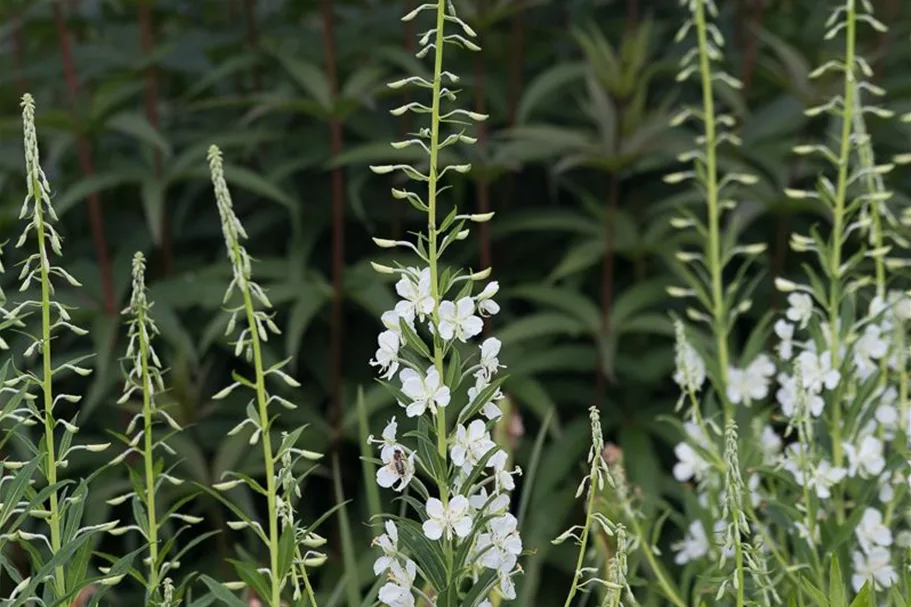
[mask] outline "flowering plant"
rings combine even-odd
[[[415,241],[374,239],[378,247],[407,249],[417,257],[418,266],[372,264],[377,271],[396,276],[397,305],[381,316],[385,330],[378,336],[378,349],[371,364],[378,368],[380,379],[397,400],[413,429],[400,433],[398,417],[390,419],[379,438],[367,439],[379,448],[377,484],[397,492],[422,521],[420,525],[406,517],[390,516],[385,522],[385,532],[373,541],[382,550],[373,571],[389,580],[379,589],[379,602],[390,607],[414,606],[416,595],[436,605],[489,606],[491,594],[507,599],[515,599],[514,577],[522,547],[516,518],[508,511],[518,469],[510,469],[508,454],[491,439],[491,428],[503,415],[496,402],[502,399],[498,339],[488,338],[472,349],[468,345],[483,332],[483,319],[497,314],[497,282],[489,282],[477,293],[475,284],[489,277],[490,269],[470,273],[441,265],[441,256],[451,246],[469,236],[468,222],[487,222],[493,214],[462,215],[454,208],[438,223],[442,180],[448,172],[466,173],[471,165],[440,165],[440,151],[454,144],[475,142],[464,130],[468,122],[486,119],[483,115],[460,109],[446,109],[442,106],[457,99],[452,86],[459,78],[442,67],[444,48],[457,47],[477,51],[474,31],[458,17],[452,5],[441,1],[423,5],[403,17],[407,22],[426,12],[435,15],[435,25],[421,36],[418,58],[433,52],[434,72],[432,80],[414,76],[389,84],[393,89],[411,85],[430,91],[430,105],[414,101],[392,111],[397,116],[409,111],[428,116],[429,122],[414,138],[392,144],[397,149],[416,146],[428,154],[425,173],[411,165],[372,166],[374,173],[402,172],[411,180],[426,187],[426,196],[408,189],[393,189],[393,197],[402,199],[427,216],[427,232],[418,234]]]

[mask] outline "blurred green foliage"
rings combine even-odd
[[[268,288],[283,335],[264,352],[268,364],[293,356],[291,371],[304,387],[284,395],[300,406],[281,415],[284,427],[310,424],[308,448],[334,454],[310,481],[302,517],[311,521],[344,499],[351,501],[327,522],[331,558],[316,575],[322,605],[358,605],[350,584],[367,590],[372,582],[369,517],[376,509],[377,494],[364,484],[358,460],[366,428],[381,428],[396,406],[370,373],[379,315],[393,304],[391,285],[371,270],[369,260],[382,261],[369,237],[405,234],[415,219],[409,206],[388,196],[388,180],[372,175],[366,165],[411,157],[387,144],[407,129],[386,110],[402,103],[402,95],[383,84],[396,74],[427,72],[411,54],[418,31],[399,21],[404,2],[376,0],[3,0],[0,11],[0,240],[12,239],[24,188],[18,98],[27,90],[36,97],[44,165],[55,192],[69,271],[86,286],[77,293],[59,293],[91,334],[62,345],[70,357],[95,352],[93,376],[63,380],[87,396],[77,412],[85,435],[100,437],[125,425],[137,404],[118,405],[125,327],[118,311],[127,304],[131,258],[137,249],[146,254],[173,415],[188,429],[174,439],[181,477],[210,485],[227,468],[256,475],[262,455],[226,432],[244,415],[239,401],[211,401],[211,395],[228,382],[233,363],[218,305],[230,275],[204,158],[209,144],[218,144],[230,160],[226,171],[263,286]],[[673,336],[665,287],[674,281],[670,261],[682,242],[666,221],[676,205],[698,203],[700,192],[661,183],[690,141],[667,123],[685,92],[673,82],[681,49],[671,40],[682,14],[671,0],[457,0],[461,14],[479,33],[484,53],[453,58],[476,110],[491,114],[469,156],[475,168],[447,196],[463,210],[497,211],[497,218],[449,261],[455,265],[493,268],[504,311],[488,329],[502,340],[513,420],[504,439],[535,483],[519,490],[524,543],[536,552],[519,581],[519,605],[547,605],[567,587],[571,558],[548,541],[581,515],[573,498],[588,440],[587,406],[601,406],[607,437],[624,450],[630,478],[647,497],[675,501],[680,488],[664,474],[677,430],[654,419],[673,409]],[[792,228],[828,219],[819,209],[785,200],[782,189],[809,183],[820,168],[811,160],[796,160],[789,150],[804,138],[826,137],[827,121],[805,118],[802,109],[831,95],[830,83],[808,80],[808,70],[826,60],[819,42],[830,3],[825,0],[722,0],[720,24],[729,42],[729,70],[746,83],[741,96],[724,100],[737,110],[743,148],[721,159],[725,168],[745,167],[762,178],[735,216],[745,241],[770,243],[754,308],[760,313],[778,304],[768,276],[786,274],[794,265],[785,243]],[[878,15],[892,30],[861,41],[893,110],[911,111],[911,5],[900,0],[878,0]],[[235,553],[234,537],[227,531],[193,547],[181,569],[232,577],[223,560]],[[117,518],[104,501],[129,487],[123,469],[110,471],[93,486],[86,524]],[[879,157],[908,151],[909,126],[880,128],[870,124]],[[199,497],[184,507],[207,520],[198,533],[224,530],[225,512],[213,499]],[[139,547],[114,537],[98,549],[120,555]],[[911,191],[907,171],[889,177],[898,194]],[[70,464],[74,476],[98,464],[88,455]],[[537,432],[548,432],[539,458],[532,458]]]

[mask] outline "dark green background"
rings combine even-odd
[[[228,467],[255,473],[262,457],[224,436],[242,415],[242,401],[211,402],[236,364],[224,339],[220,303],[229,272],[205,159],[208,144],[221,145],[238,214],[247,228],[257,276],[270,293],[284,335],[270,342],[269,360],[293,357],[290,369],[304,387],[284,395],[301,405],[297,412],[282,411],[280,425],[310,424],[305,446],[336,455],[363,588],[371,585],[369,538],[355,399],[361,385],[374,434],[397,409],[369,368],[381,313],[394,304],[392,287],[367,262],[385,259],[369,237],[393,238],[421,228],[419,215],[389,196],[390,179],[373,175],[366,166],[405,157],[388,146],[418,124],[387,113],[406,98],[383,83],[428,66],[410,56],[424,21],[407,27],[398,20],[412,2],[235,0],[3,1],[0,9],[0,238],[6,240],[4,290],[15,300],[17,215],[25,189],[18,99],[26,90],[36,97],[42,162],[54,190],[65,243],[63,265],[85,285],[79,292],[61,288],[59,298],[79,308],[75,318],[92,333],[84,339],[61,338],[54,348],[71,356],[97,352],[90,380],[61,379],[61,388],[85,394],[80,417],[86,438],[124,427],[130,413],[116,406],[125,330],[117,313],[128,302],[129,262],[136,249],[146,253],[170,401],[186,432],[172,441],[182,459],[176,471],[186,479],[209,483]],[[520,605],[551,605],[568,588],[570,547],[552,548],[549,541],[580,517],[573,499],[588,441],[587,406],[600,405],[608,437],[624,449],[631,479],[648,498],[674,499],[679,490],[668,474],[675,431],[654,419],[673,410],[671,302],[663,289],[676,281],[670,263],[683,238],[667,222],[677,204],[700,204],[699,191],[665,185],[660,177],[676,167],[675,155],[692,147],[692,133],[668,128],[669,116],[698,97],[698,89],[674,81],[678,59],[688,49],[672,41],[686,14],[673,0],[460,0],[455,6],[478,33],[482,53],[450,52],[445,64],[462,78],[461,105],[491,114],[475,148],[453,150],[475,165],[443,198],[464,211],[496,210],[497,217],[451,254],[446,262],[478,268],[492,262],[503,311],[488,327],[504,344],[501,359],[511,377],[505,387],[525,434],[512,436],[517,463],[525,467],[547,411],[555,412],[522,525],[526,546],[537,551],[520,583]],[[802,109],[830,97],[836,83],[808,81],[807,72],[839,50],[822,42],[822,26],[833,3],[825,0],[721,0],[719,26],[728,40],[726,68],[746,86],[718,94],[739,120],[743,149],[722,159],[725,169],[747,168],[762,178],[736,212],[744,242],[768,242],[755,308],[761,313],[778,304],[768,276],[789,273],[800,260],[786,248],[788,232],[828,218],[784,198],[783,187],[809,184],[819,167],[790,154],[793,144],[828,139],[828,122],[804,118]],[[877,16],[891,27],[889,35],[863,34],[861,49],[877,72],[875,81],[889,91],[882,106],[911,111],[911,7],[900,0],[877,0]],[[330,537],[330,561],[317,575],[325,604],[345,604],[343,546],[335,516],[320,531]],[[242,537],[227,531],[185,560],[181,571],[205,570],[225,579],[234,577],[220,566]],[[308,485],[301,516],[310,521],[337,502],[330,458]],[[870,119],[879,157],[909,151],[909,127]],[[94,486],[91,521],[130,515],[108,512],[103,500],[127,488],[124,470],[111,470]],[[225,513],[213,502],[199,498],[185,511],[206,517],[205,528],[221,528]],[[899,171],[888,178],[900,197],[910,179]],[[88,457],[71,463],[73,476],[99,464]],[[123,538],[101,548],[116,553],[136,547]]]

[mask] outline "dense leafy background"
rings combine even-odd
[[[210,400],[228,380],[234,361],[224,339],[220,303],[229,272],[204,155],[210,142],[224,149],[237,209],[248,230],[261,284],[268,287],[284,334],[267,352],[272,360],[293,356],[292,371],[305,387],[286,395],[301,406],[282,415],[282,426],[309,424],[307,447],[331,454],[307,487],[304,516],[309,521],[344,498],[352,501],[320,529],[331,538],[331,559],[318,575],[324,605],[353,604],[351,589],[372,585],[368,493],[361,471],[357,395],[361,386],[371,432],[378,433],[397,407],[370,372],[380,314],[394,302],[391,285],[369,268],[368,260],[383,258],[368,237],[403,235],[418,218],[388,195],[389,179],[372,175],[366,165],[396,158],[387,142],[408,130],[408,123],[386,112],[403,98],[383,83],[406,72],[427,72],[411,55],[417,30],[398,21],[412,0],[118,0],[4,0],[0,6],[0,238],[15,240],[24,185],[18,99],[25,90],[36,96],[44,167],[55,190],[65,244],[65,265],[85,289],[59,292],[91,334],[65,346],[68,354],[96,353],[92,378],[62,380],[87,396],[78,414],[87,435],[123,429],[130,411],[117,405],[125,329],[118,313],[128,300],[129,260],[138,248],[151,259],[149,277],[175,415],[189,429],[174,441],[182,477],[208,484],[229,468],[257,473],[262,455],[224,434],[243,415],[241,402]],[[676,205],[700,203],[699,193],[665,185],[660,179],[692,141],[689,133],[668,128],[669,116],[693,91],[675,84],[676,61],[684,51],[671,38],[684,15],[672,0],[459,0],[460,13],[479,32],[483,53],[449,57],[449,69],[463,76],[465,102],[492,115],[469,156],[475,170],[446,195],[462,209],[495,210],[498,216],[448,260],[478,268],[492,263],[504,311],[488,329],[503,341],[513,419],[502,435],[526,470],[542,422],[553,412],[533,484],[520,485],[524,543],[538,553],[526,561],[518,604],[550,605],[567,586],[571,546],[553,548],[548,541],[580,517],[573,495],[588,442],[587,406],[600,405],[609,437],[625,450],[631,478],[651,500],[674,499],[680,490],[666,474],[676,430],[654,420],[674,407],[671,308],[663,289],[675,280],[669,262],[681,241],[666,220]],[[807,72],[827,58],[822,25],[832,4],[826,0],[722,0],[720,25],[729,41],[729,69],[746,83],[741,97],[733,97],[744,145],[726,166],[746,165],[762,178],[736,216],[750,240],[769,242],[755,308],[762,311],[778,305],[769,278],[797,266],[785,244],[791,228],[828,219],[783,197],[784,186],[808,183],[818,167],[789,153],[795,142],[827,136],[825,122],[804,118],[803,108],[830,95],[829,82],[808,81]],[[878,0],[878,15],[892,31],[861,41],[891,109],[911,111],[911,5],[900,0]],[[183,570],[233,577],[222,562],[239,548],[234,533],[217,533],[183,559]],[[124,490],[128,482],[123,469],[109,471],[94,485],[89,522],[130,514],[110,512],[103,500]],[[880,155],[907,151],[911,129],[893,124],[885,128],[871,125]],[[185,510],[207,519],[202,529],[222,530],[225,514],[216,502],[198,497]],[[113,540],[99,549],[120,554],[137,547]],[[74,476],[99,463],[88,458],[71,462]],[[898,193],[911,191],[906,175],[890,176]],[[7,293],[16,291],[12,270],[4,278]],[[8,268],[22,257],[7,246]]]

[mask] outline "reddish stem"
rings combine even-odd
[[[73,119],[77,134],[77,149],[80,166],[85,176],[90,177],[94,175],[94,171],[91,145],[85,134],[77,108],[79,89],[78,80],[72,56],[69,30],[59,3],[54,3],[52,7],[59,40],[65,79]],[[111,268],[105,236],[103,213],[100,198],[96,191],[88,195],[90,222],[96,256],[101,276],[104,311],[111,316],[118,314],[114,293]],[[71,2],[71,6],[77,3]]]
[[[742,70],[742,81],[743,85],[741,91],[742,99],[747,100],[749,94],[757,61],[759,44],[759,35],[758,30],[761,26],[764,19],[766,5],[764,0],[755,0],[754,6],[750,19],[751,27],[747,27],[744,34],[746,47],[745,47]]]
[[[12,19],[13,23],[12,32],[13,58],[13,65],[16,76],[17,83],[21,94],[28,92],[29,84],[24,72],[24,52],[21,25],[22,27],[21,18],[18,14],[13,14]]]
[[[509,81],[507,111],[507,119],[509,127],[516,127],[517,117],[517,110],[523,87],[522,58],[524,48],[525,26],[525,0],[516,0],[517,10],[512,19],[512,29],[510,39],[510,48]],[[517,173],[512,171],[508,178],[506,191],[503,202],[503,208],[509,208],[515,192]]]
[[[476,82],[475,87],[475,111],[480,114],[486,114],[486,96],[485,92],[486,76],[486,67],[483,53],[476,54],[475,71]],[[489,222],[479,223],[480,247],[480,269],[490,268],[492,263],[492,249],[491,244]],[[490,184],[486,174],[481,174],[476,183],[476,190],[478,209],[478,213],[483,214],[490,211]],[[486,121],[478,122],[477,137],[477,144],[479,148],[481,157],[486,160],[486,151],[488,135],[488,129]],[[480,0],[478,4],[479,21],[483,23],[487,8],[487,0]],[[489,318],[484,318],[484,335],[489,334],[490,328]],[[487,166],[481,166],[482,173]]]
[[[627,26],[630,31],[634,31],[638,26],[640,9],[639,4],[639,0],[627,0]]]
[[[255,15],[253,0],[244,0],[244,9],[248,31],[248,42],[250,47],[254,50],[258,49],[259,45],[258,27]],[[262,90],[262,75],[258,64],[255,64],[252,69],[253,85],[254,91],[259,92]]]
[[[341,167],[334,167],[331,172],[332,194],[332,272],[333,296],[331,318],[330,369],[330,385],[331,401],[329,413],[329,421],[335,435],[334,439],[339,439],[342,405],[342,383],[341,354],[343,342],[343,319],[342,315],[343,291],[345,198],[343,175]],[[332,0],[322,0],[320,5],[323,24],[323,38],[327,77],[333,101],[337,97],[338,87],[338,80],[334,33],[334,10]],[[330,149],[333,158],[342,154],[342,124],[336,116],[332,116],[329,121],[330,133]]]
[[[152,127],[158,130],[160,126],[159,107],[158,71],[155,65],[149,65],[145,70],[144,104],[147,118]],[[150,4],[155,0],[145,0],[139,4],[139,19],[142,50],[147,56],[151,56],[155,45],[155,30]],[[160,247],[165,275],[171,274],[173,268],[173,255],[171,241],[171,226],[167,212],[164,212],[162,218],[162,241]],[[153,149],[153,158],[156,179],[160,180],[163,173],[162,155],[158,149]]]

